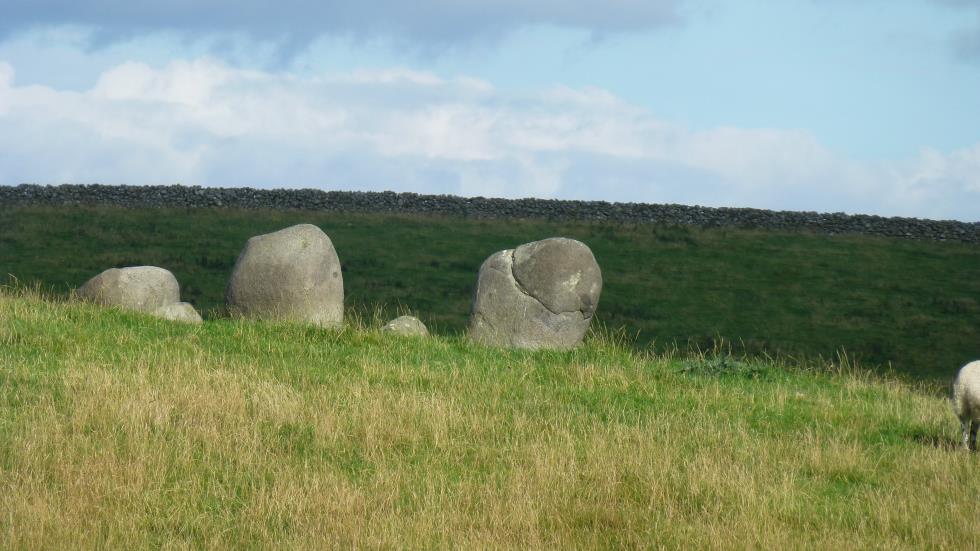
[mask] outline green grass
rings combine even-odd
[[[332,237],[343,265],[348,307],[370,311],[378,303],[392,312],[414,311],[437,333],[449,335],[463,331],[478,266],[492,252],[551,235],[574,237],[591,246],[604,272],[604,288],[597,316],[598,323],[633,334],[638,349],[713,349],[720,339],[749,354],[835,358],[841,349],[866,368],[888,368],[918,378],[946,381],[966,361],[980,357],[980,246],[958,243],[923,242],[855,236],[821,236],[802,233],[694,229],[608,223],[583,224],[540,221],[489,221],[432,217],[222,210],[137,210],[65,207],[0,209],[0,274],[11,274],[24,283],[37,282],[63,293],[108,267],[148,264],[171,269],[182,285],[183,296],[213,318],[220,315],[224,288],[235,260],[248,237],[302,222],[316,223]]]
[[[123,548],[581,548],[586,547],[963,549],[975,543],[978,455],[954,450],[958,427],[947,402],[899,380],[828,365],[801,366],[714,356],[678,359],[630,350],[603,333],[589,335],[585,346],[570,352],[527,352],[481,348],[458,337],[402,338],[381,334],[378,319],[357,319],[343,330],[221,319],[190,326],[85,304],[41,299],[30,291],[0,291],[0,549]]]

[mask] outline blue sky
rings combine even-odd
[[[328,0],[232,1],[0,0],[0,183],[127,183],[385,190],[511,197],[528,196],[851,212],[980,221],[980,0],[759,0],[456,1]]]

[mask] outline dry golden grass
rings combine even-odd
[[[26,293],[0,295],[0,549],[123,548],[607,548],[969,548],[977,544],[978,457],[950,449],[957,428],[946,402],[895,381],[769,366],[754,377],[680,373],[678,362],[639,356],[600,342],[569,354],[492,351],[450,339],[389,339],[370,329],[336,333],[293,326],[216,321],[197,328],[74,304],[50,303]]]

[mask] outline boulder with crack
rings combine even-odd
[[[468,330],[469,337],[479,343],[494,346],[535,349],[570,349],[580,344],[596,310],[602,287],[601,271],[590,249],[578,240],[564,238],[549,238],[492,254],[481,266],[473,299]]]

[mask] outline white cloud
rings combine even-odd
[[[205,59],[189,62],[178,61],[172,64],[166,72],[156,71],[144,63],[130,62],[115,67],[102,74],[91,92],[94,97],[109,100],[133,100],[153,102],[168,102],[191,106],[202,106],[209,101],[212,91],[219,87],[229,78],[247,79],[250,74],[240,71],[233,75],[224,65]]]
[[[724,128],[697,131],[666,121],[603,90],[559,87],[515,95],[468,77],[449,78],[401,68],[312,76],[235,69],[213,59],[196,59],[156,68],[140,63],[123,63],[104,72],[91,90],[76,92],[17,84],[13,68],[0,62],[0,183],[175,183],[227,186],[373,189],[511,197],[530,196],[698,204],[980,219],[980,145],[951,152],[926,150],[914,158],[888,163],[859,162],[834,153],[803,130]]]
[[[941,190],[951,194],[964,191],[980,194],[980,144],[971,147],[957,150],[947,154],[930,149],[921,152],[911,170],[903,174],[906,193],[927,196]]]

